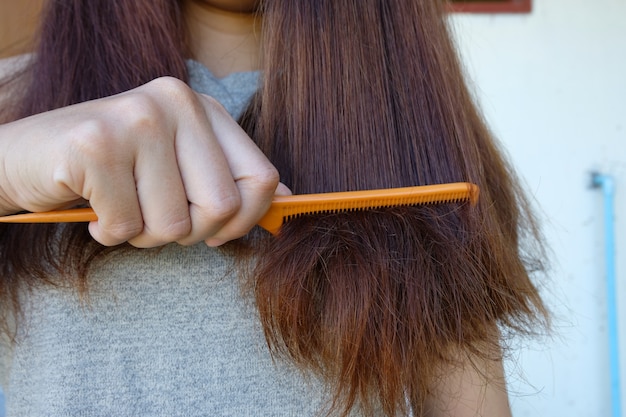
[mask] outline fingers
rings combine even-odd
[[[142,145],[151,147],[149,152],[139,152],[135,166],[135,178],[136,190],[143,223],[143,227],[140,234],[127,241],[135,247],[152,247],[175,241],[188,235],[191,231],[191,222],[184,184],[180,176],[177,162],[175,156],[175,146],[173,142],[148,140]]]
[[[241,198],[226,157],[216,137],[213,127],[207,118],[203,107],[199,107],[199,113],[195,114],[193,123],[186,122],[181,124],[178,132],[179,138],[176,142],[176,151],[181,178],[185,188],[186,198],[191,225],[190,234],[176,241],[181,244],[193,244],[212,236],[238,212],[242,203]]]
[[[45,206],[57,207],[80,198],[87,199],[98,216],[98,221],[89,225],[90,234],[103,245],[114,245],[127,241],[136,247],[150,247],[172,242],[188,245],[203,241],[210,245],[218,245],[246,234],[267,211],[275,194],[291,194],[279,181],[278,172],[231,116],[212,98],[194,93],[181,81],[170,79],[159,79],[126,93],[60,110],[50,114],[56,129],[48,140],[55,156],[49,159],[54,171],[54,185],[29,187],[38,190],[48,190],[41,196],[30,198],[32,207],[41,199]],[[32,177],[49,178],[49,173],[41,176],[38,167]]]
[[[277,171],[231,116],[213,98],[188,92],[173,91],[169,97],[178,109],[167,114],[175,119],[172,125],[151,127],[150,123],[143,122],[131,130],[140,130],[131,163],[122,168],[119,178],[132,175],[133,181],[127,179],[98,184],[97,189],[108,194],[109,202],[96,193],[89,199],[100,220],[89,227],[92,235],[102,243],[109,245],[127,241],[136,247],[150,247],[172,242],[188,245],[203,241],[214,247],[245,235],[267,211],[279,184]],[[115,200],[126,201],[123,207],[112,209],[110,201],[113,195],[122,195]],[[278,191],[287,195],[289,191],[283,184]],[[139,106],[144,110],[151,106],[142,102]],[[112,186],[115,182],[125,183],[124,187]],[[134,193],[136,198],[125,198]],[[136,190],[128,189],[130,183]],[[146,114],[141,120],[151,117]],[[169,127],[173,133],[166,133]]]
[[[198,146],[180,146],[180,156],[191,163],[181,164],[181,173],[184,180],[189,201],[193,233],[178,243],[188,244],[199,240],[205,240],[207,244],[214,246],[245,235],[267,211],[278,184],[278,172],[241,128],[216,101],[206,96],[199,96],[209,125],[208,134],[202,136],[206,142],[200,149],[208,150],[208,153],[197,152]],[[200,167],[203,173],[197,177],[196,167]]]

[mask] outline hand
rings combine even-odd
[[[278,172],[251,140],[219,103],[207,96],[195,93],[179,80],[165,77],[124,93],[47,112],[0,126],[0,206],[5,213],[21,210],[42,211],[74,205],[86,199],[99,217],[89,225],[89,231],[96,240],[105,245],[115,245],[127,241],[136,247],[151,247],[173,242],[189,245],[203,240],[210,245],[218,245],[246,234],[267,210],[275,193],[290,194],[288,188],[279,183]]]

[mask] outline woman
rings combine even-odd
[[[0,236],[3,259],[0,285],[8,340],[3,353],[9,412],[15,415],[71,414],[108,415],[344,415],[505,416],[510,414],[502,371],[501,329],[530,330],[542,318],[544,307],[528,275],[538,258],[524,250],[540,246],[532,216],[513,177],[480,118],[467,91],[444,20],[444,4],[411,0],[274,0],[90,1],[54,1],[48,5],[36,54],[4,87],[5,124],[0,127],[2,213],[46,210],[88,203],[100,219],[88,225],[7,226]],[[252,228],[267,209],[274,194],[323,192],[443,183],[468,180],[480,185],[481,196],[476,208],[462,203],[301,217],[286,223],[276,239]]]

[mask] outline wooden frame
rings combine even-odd
[[[450,12],[475,13],[527,13],[531,12],[532,8],[531,0],[452,0],[450,7]]]

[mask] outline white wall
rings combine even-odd
[[[524,342],[509,365],[511,398],[515,416],[585,417],[611,415],[605,290],[602,192],[589,188],[591,170],[596,170],[613,176],[616,182],[617,269],[623,391],[626,384],[626,181],[626,0],[534,0],[533,13],[526,15],[453,15],[452,20],[464,61],[487,120],[508,151],[519,172],[540,205],[546,234],[553,253],[551,276],[545,292],[548,304],[555,314],[555,328],[552,338]]]

